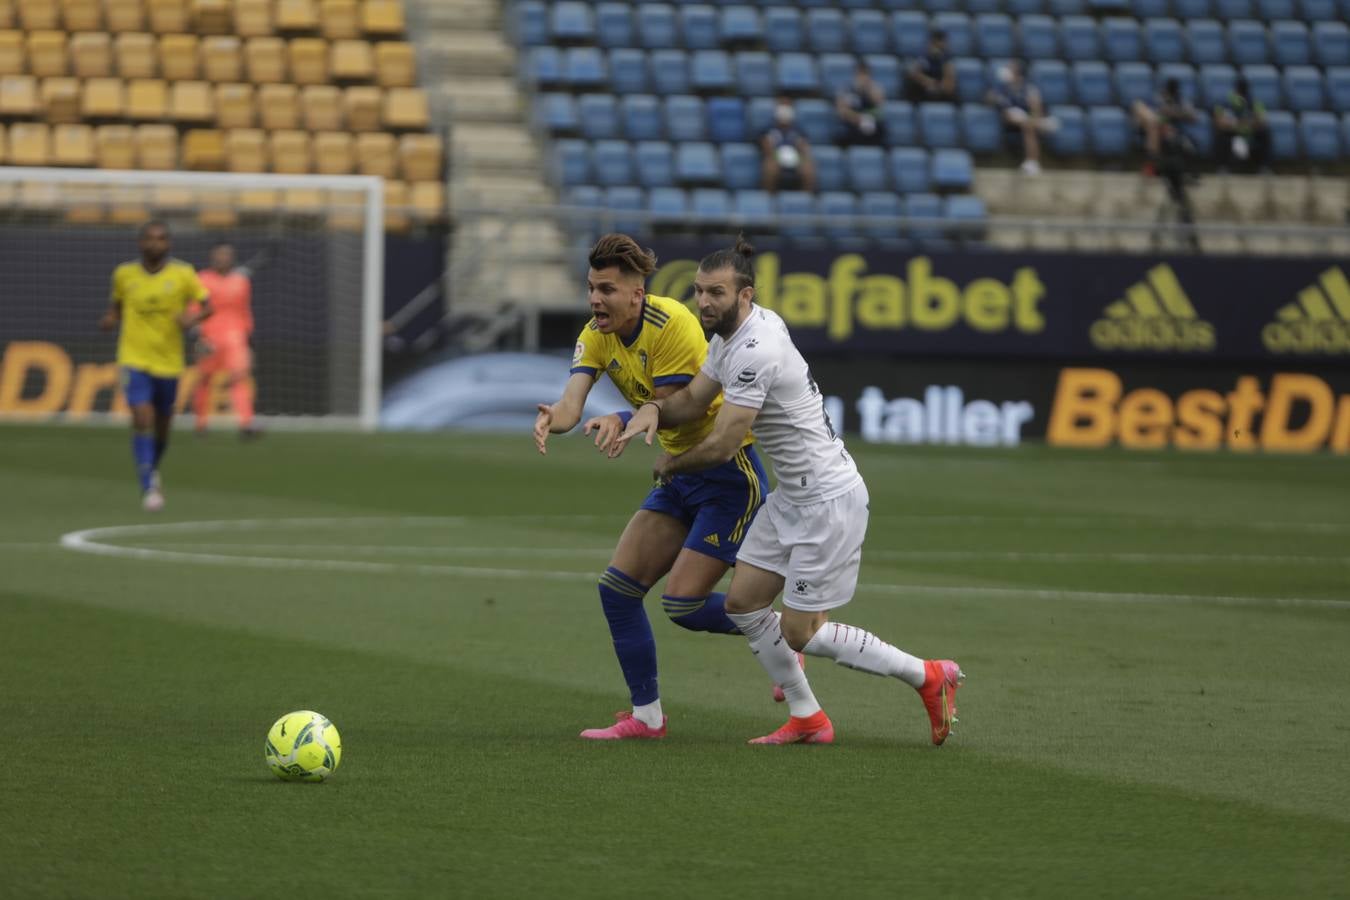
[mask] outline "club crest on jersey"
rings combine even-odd
[[[646,398],[650,397],[650,392],[644,384],[635,381],[633,384],[633,391],[641,398],[647,399]]]
[[[756,338],[749,338],[742,346],[747,349],[752,349],[757,347],[758,341]]]
[[[743,384],[750,384],[754,382],[758,374],[752,369],[747,368],[742,370],[737,376],[737,380]]]
[[[622,370],[622,366],[617,359],[611,359],[607,367],[607,371],[611,373],[616,373]]]
[[[805,580],[799,579],[795,583],[795,593],[802,594],[806,592],[808,588],[808,584]]]
[[[578,365],[584,356],[585,348],[584,342],[578,341],[575,346],[574,353],[572,360],[573,365]]]

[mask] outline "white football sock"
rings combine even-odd
[[[651,703],[638,706],[634,706],[632,714],[634,718],[653,729],[661,729],[664,719],[659,699]]]
[[[865,630],[837,622],[828,622],[820,628],[803,649],[804,654],[829,658],[844,666],[880,675],[898,678],[916,688],[922,687],[925,679],[924,661],[898,649]]]
[[[736,624],[749,643],[753,653],[775,683],[782,687],[792,717],[808,717],[821,710],[795,654],[782,635],[779,614],[769,607],[753,612],[742,614],[728,613],[728,617]]]

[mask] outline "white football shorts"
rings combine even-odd
[[[786,606],[799,611],[812,612],[833,609],[848,603],[856,590],[862,549],[869,516],[869,494],[861,478],[851,490],[830,500],[804,505],[796,505],[784,500],[779,491],[771,492],[753,522],[737,556],[737,560],[785,576],[783,601]]]

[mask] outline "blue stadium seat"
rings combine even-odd
[[[778,194],[777,201],[780,233],[787,237],[797,239],[811,239],[817,235],[816,227],[809,217],[814,214],[814,198],[810,194],[799,191],[789,191]]]
[[[653,188],[648,195],[647,209],[651,216],[654,225],[663,225],[682,224],[686,222],[689,214],[688,198],[684,190],[672,187]]]
[[[609,51],[609,66],[613,90],[619,94],[645,93],[648,89],[648,61],[645,51],[628,48],[620,48]]]
[[[553,41],[561,43],[592,43],[595,38],[595,26],[592,9],[589,4],[572,0],[562,0],[552,4],[550,11],[550,30]]]
[[[1194,103],[1198,95],[1197,90],[1197,77],[1195,68],[1186,63],[1171,63],[1158,67],[1155,77],[1155,88],[1160,91],[1168,79],[1176,79],[1179,83],[1182,97]]]
[[[695,141],[689,141],[675,145],[675,175],[677,182],[685,184],[715,184],[722,182],[722,172],[720,156],[715,146],[710,143]]]
[[[1050,136],[1049,141],[1052,152],[1061,157],[1077,157],[1087,154],[1087,136],[1085,118],[1081,107],[1067,105],[1050,108],[1050,112],[1057,120],[1060,126]]]
[[[816,145],[810,148],[816,164],[818,188],[823,191],[841,191],[847,189],[847,181],[842,152],[838,147],[830,145]]]
[[[1114,79],[1117,97],[1120,104],[1127,107],[1132,105],[1137,100],[1151,100],[1154,94],[1154,81],[1152,69],[1146,63],[1121,63],[1114,68]]]
[[[1269,110],[1282,108],[1283,104],[1282,94],[1277,71],[1273,66],[1261,64],[1241,66],[1240,73],[1247,79],[1252,97],[1263,104]]]
[[[1082,16],[1070,16],[1060,20],[1060,42],[1066,59],[1073,61],[1084,60],[1098,60],[1102,58],[1099,30],[1094,19]]]
[[[747,127],[750,138],[756,141],[773,124],[775,104],[774,98],[758,97],[751,99],[747,107]]]
[[[705,104],[701,98],[687,95],[674,95],[665,100],[666,133],[672,142],[695,141],[702,141],[706,139],[705,116]]]
[[[1342,146],[1350,153],[1350,113],[1346,113],[1341,115],[1341,124]]]
[[[904,199],[904,211],[906,216],[924,222],[910,227],[910,235],[915,239],[926,244],[934,245],[941,241],[941,225],[936,221],[942,218],[942,200],[936,194],[908,194]]]
[[[581,132],[584,137],[590,140],[610,139],[620,137],[622,133],[617,102],[612,94],[589,93],[581,95],[578,99],[577,107]]]
[[[1043,103],[1047,106],[1068,103],[1072,97],[1068,67],[1062,60],[1039,60],[1031,64],[1028,74],[1030,81],[1039,89]]]
[[[960,141],[954,105],[948,103],[925,103],[918,108],[918,120],[919,132],[925,146],[932,148],[948,148],[960,146]]]
[[[831,8],[808,9],[805,16],[805,29],[808,45],[815,53],[838,53],[848,50],[848,40],[843,13],[838,10]]]
[[[1329,107],[1339,113],[1350,112],[1350,66],[1339,66],[1327,70],[1326,74],[1327,90],[1329,101]],[[1346,151],[1350,151],[1349,145]]]
[[[1287,161],[1297,158],[1299,152],[1297,128],[1293,114],[1283,110],[1267,111],[1266,119],[1271,137],[1272,157],[1278,161]]]
[[[1297,112],[1309,112],[1324,109],[1324,100],[1321,74],[1317,69],[1310,66],[1289,66],[1283,72],[1283,85],[1288,108]]]
[[[710,49],[716,48],[719,43],[717,12],[713,7],[705,4],[679,4],[679,16],[680,28],[683,39],[683,46],[691,50]]]
[[[928,37],[928,17],[922,12],[911,10],[901,10],[894,13],[891,18],[891,30],[892,44],[899,55],[907,60],[915,59],[924,53]]]
[[[1018,23],[1018,29],[1022,54],[1031,60],[1060,58],[1058,29],[1054,20],[1045,15],[1027,15],[1021,17]]]
[[[615,2],[602,2],[596,6],[596,29],[597,41],[601,46],[609,48],[624,48],[634,46],[636,41],[631,9],[627,4]]]
[[[982,102],[985,98],[991,83],[984,63],[979,59],[964,57],[953,61],[956,83],[957,98],[963,103]]]
[[[824,191],[819,198],[819,213],[828,219],[823,226],[826,237],[835,240],[846,240],[856,235],[856,224],[848,219],[857,215],[857,202],[854,194],[846,191]]]
[[[1323,66],[1343,66],[1350,65],[1350,27],[1344,22],[1317,22],[1314,26],[1312,39],[1317,63]]]
[[[726,52],[719,50],[699,50],[694,52],[691,58],[689,72],[691,89],[700,93],[720,93],[730,90],[735,83],[732,72],[731,58]]]
[[[916,9],[924,9],[931,13],[959,11],[963,5],[963,0],[913,0],[901,8]]]
[[[984,224],[988,214],[982,199],[972,195],[956,195],[944,198],[943,216],[950,221],[949,236],[961,242],[978,241],[984,237]]]
[[[1232,91],[1237,77],[1236,70],[1231,66],[1224,64],[1211,64],[1200,67],[1198,89],[1198,102],[1202,109],[1211,110],[1226,99]]]
[[[877,10],[865,9],[851,11],[848,16],[848,29],[853,52],[860,55],[883,54],[890,52],[889,32],[884,14]]]
[[[1190,139],[1199,155],[1206,157],[1213,153],[1213,128],[1211,119],[1207,116],[1201,116],[1194,121],[1183,123],[1182,130]]]
[[[902,90],[900,61],[896,56],[888,54],[866,55],[865,60],[873,79],[882,89],[886,97],[894,98],[900,95]]]
[[[601,188],[593,185],[576,185],[568,189],[563,197],[565,205],[589,208],[600,208],[604,203],[604,196]]]
[[[719,33],[721,42],[725,44],[737,45],[762,41],[764,34],[759,12],[752,7],[744,5],[734,5],[723,8],[720,13]]]
[[[1132,0],[1130,7],[1132,14],[1137,18],[1144,20],[1167,17],[1170,13],[1168,0]]]
[[[938,190],[950,192],[969,190],[972,184],[974,166],[970,153],[963,149],[939,149],[933,153],[931,162],[932,170],[932,183]]]
[[[746,51],[735,54],[734,62],[737,82],[741,94],[753,97],[769,97],[775,92],[775,83],[772,57],[768,53],[757,51]]]
[[[917,133],[912,105],[905,101],[887,101],[882,107],[881,118],[885,126],[887,143],[892,146],[907,146],[916,143]]]
[[[722,146],[722,157],[724,177],[727,187],[733,189],[749,189],[758,188],[761,183],[761,154],[758,146],[748,143],[729,143]]]
[[[820,84],[814,56],[803,53],[785,53],[778,56],[775,61],[775,82],[779,91],[798,94],[809,94],[820,93]]]
[[[1088,12],[1087,5],[1083,0],[1048,0],[1047,4],[1049,13],[1059,17],[1083,15]]]
[[[892,184],[899,193],[915,193],[927,191],[930,187],[929,153],[918,147],[896,147],[889,151],[889,164]]]
[[[838,117],[832,103],[820,98],[802,98],[795,103],[796,115],[796,124],[811,144],[833,143],[838,135]]]
[[[563,56],[563,80],[573,90],[597,89],[605,87],[607,82],[606,64],[604,55],[599,49],[592,47],[573,47],[565,50]]]
[[[1175,13],[1179,18],[1191,20],[1212,17],[1212,7],[1211,0],[1172,0]]]
[[[1271,39],[1274,61],[1280,66],[1307,65],[1311,60],[1311,52],[1308,28],[1304,23],[1293,21],[1276,21],[1271,27]]]
[[[845,151],[846,167],[851,188],[856,192],[881,191],[889,188],[889,182],[884,151],[878,146],[851,146]]]
[[[889,192],[864,193],[860,198],[858,211],[861,216],[874,218],[880,220],[861,224],[860,230],[862,234],[882,243],[887,244],[897,239],[897,225],[883,220],[900,218],[902,214],[902,204],[899,195]]]
[[[1039,15],[1044,11],[1045,7],[1044,0],[1007,0],[1006,8],[1009,13],[1024,20],[1029,15]]]
[[[1216,18],[1230,21],[1253,18],[1254,13],[1252,0],[1214,0]]]
[[[1014,54],[1014,39],[1012,22],[1009,16],[998,13],[987,13],[977,16],[975,26],[977,53],[986,58],[1007,58]]]
[[[1228,23],[1228,37],[1230,56],[1234,63],[1239,65],[1262,64],[1267,62],[1269,58],[1267,33],[1263,23],[1250,20],[1239,20]]]
[[[772,195],[762,190],[755,189],[735,190],[732,196],[732,213],[742,226],[752,231],[764,231],[774,226],[775,206]]]
[[[602,140],[592,143],[592,168],[594,183],[604,186],[619,185],[629,185],[635,183],[635,174],[633,170],[631,148],[627,142],[619,140]]]
[[[782,7],[771,7],[764,12],[764,37],[766,48],[776,53],[802,50],[804,43],[801,16],[796,8],[786,6]]]
[[[1115,92],[1110,68],[1102,61],[1080,61],[1073,64],[1072,74],[1075,102],[1084,106],[1110,105],[1115,102]]]
[[[715,97],[707,99],[706,108],[708,123],[708,134],[711,141],[722,143],[744,141],[748,139],[746,131],[746,112],[744,99],[738,97]]]
[[[731,196],[726,190],[718,188],[700,188],[692,191],[690,199],[690,211],[693,217],[719,222],[723,222],[729,218],[731,213]]]
[[[1142,57],[1139,25],[1134,19],[1110,18],[1103,23],[1103,38],[1106,59],[1116,63],[1139,61]]]
[[[826,53],[818,57],[822,94],[832,99],[851,83],[856,65],[856,58],[850,54],[836,53]]]
[[[1345,11],[1344,17],[1337,9],[1336,0],[1299,0],[1300,19],[1310,22],[1343,20],[1350,17],[1350,10]]]
[[[625,134],[628,139],[636,141],[661,140],[665,138],[663,114],[660,102],[655,96],[643,94],[623,96],[620,101],[621,114]]]
[[[536,46],[529,49],[526,56],[525,75],[528,81],[540,89],[563,84],[564,81],[562,55],[558,49],[548,46]]]
[[[552,133],[573,133],[577,131],[580,124],[575,100],[572,95],[559,93],[541,93],[536,96],[534,110],[536,125]]]
[[[1214,19],[1197,19],[1187,23],[1185,31],[1190,61],[1197,65],[1216,63],[1223,63],[1227,61],[1227,49],[1223,27]]]
[[[932,29],[937,30],[944,30],[947,35],[947,43],[948,51],[954,56],[967,56],[974,52],[973,28],[969,16],[961,12],[942,12],[932,17]]]
[[[671,49],[683,46],[677,33],[674,7],[666,4],[643,4],[637,17],[637,29],[640,42],[642,47],[653,50]]]
[[[527,47],[548,45],[549,41],[548,11],[544,3],[533,0],[527,0],[516,4],[514,20],[514,35],[518,43]]]
[[[649,65],[652,87],[655,93],[665,95],[689,93],[690,88],[688,65],[688,55],[682,50],[668,49],[653,51],[649,57]]]
[[[647,205],[643,189],[630,186],[612,186],[603,190],[603,204],[606,209],[619,213],[631,213],[643,211]],[[625,233],[634,233],[644,230],[644,224],[641,218],[635,216],[615,215],[609,227],[613,230]]]
[[[1173,19],[1151,19],[1144,22],[1145,45],[1148,59],[1155,64],[1182,62],[1187,58],[1186,48],[1180,23]]]
[[[1277,22],[1283,20],[1291,20],[1295,18],[1296,12],[1294,0],[1257,0],[1257,15],[1263,20],[1269,22]]]
[[[1338,160],[1342,154],[1340,127],[1340,122],[1334,114],[1327,112],[1314,111],[1304,113],[1299,119],[1299,130],[1304,155],[1312,161],[1325,162]]]
[[[639,141],[634,148],[634,158],[637,180],[640,185],[648,188],[672,186],[675,180],[674,175],[673,149],[671,144],[665,141]]]
[[[1095,155],[1113,157],[1125,155],[1130,150],[1131,130],[1128,117],[1120,107],[1093,107],[1088,110],[1088,129],[1091,143]]]
[[[964,5],[964,11],[972,15],[976,15],[1001,12],[1001,0],[965,0]]]

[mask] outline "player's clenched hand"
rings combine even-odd
[[[533,430],[533,435],[537,449],[541,455],[546,455],[546,444],[550,431],[553,415],[553,405],[541,403],[537,405],[538,413]]]
[[[99,323],[100,329],[104,331],[110,331],[116,328],[118,323],[118,317],[114,312],[110,311],[102,316]]]
[[[659,426],[659,409],[655,404],[647,403],[640,407],[630,420],[626,429],[620,434],[611,447],[609,455],[613,458],[619,455],[630,440],[640,434],[645,434],[645,442],[650,446]]]
[[[618,456],[622,451],[621,447],[616,451],[612,446],[615,439],[623,429],[623,422],[617,414],[608,414],[591,418],[584,425],[584,434],[589,436],[593,430],[596,431],[595,444],[599,451],[608,453],[610,459]]]

